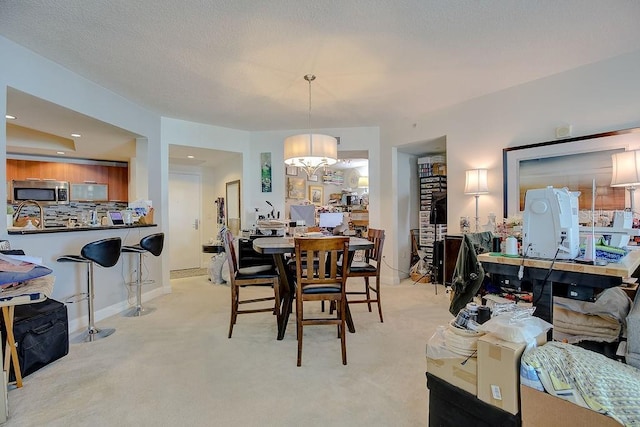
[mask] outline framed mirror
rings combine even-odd
[[[226,225],[231,230],[234,235],[238,235],[241,228],[241,206],[240,179],[226,183]]]
[[[611,187],[612,167],[612,154],[627,150],[640,149],[640,127],[596,134],[502,149],[503,151],[504,218],[521,213],[524,209],[524,197],[528,189],[550,186],[557,188],[567,187],[570,191],[580,191],[579,209],[591,209],[592,204],[597,209],[613,210],[625,208],[625,188]],[[592,188],[595,180],[596,198],[592,198]]]

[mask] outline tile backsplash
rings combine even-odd
[[[51,205],[43,206],[45,227],[65,226],[70,218],[79,220],[82,212],[88,213],[92,210],[96,210],[99,218],[107,215],[107,211],[122,210],[126,209],[129,205],[125,202],[72,202],[67,205]],[[24,206],[20,213],[20,217],[32,217],[39,218],[38,208],[30,204]],[[10,204],[16,212],[19,204]]]

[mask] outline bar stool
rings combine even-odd
[[[79,294],[81,298],[74,302],[80,301],[86,298],[88,302],[88,312],[89,322],[87,330],[72,339],[72,341],[77,343],[84,342],[91,342],[108,336],[114,333],[115,329],[111,328],[107,329],[99,329],[95,327],[94,310],[94,263],[107,268],[115,265],[119,260],[121,249],[121,239],[117,237],[99,240],[86,244],[81,250],[81,255],[64,255],[57,258],[57,262],[70,262],[83,263],[87,264],[87,292]]]
[[[123,246],[121,250],[124,253],[132,253],[138,255],[138,260],[137,277],[135,282],[129,282],[128,285],[135,285],[136,289],[136,306],[123,315],[127,317],[139,317],[150,313],[156,309],[154,308],[142,308],[142,301],[141,290],[143,284],[149,284],[154,282],[152,281],[143,281],[142,276],[142,265],[143,255],[147,252],[149,252],[155,256],[159,256],[163,249],[164,237],[164,233],[159,233],[155,234],[149,235],[141,239],[139,245]]]

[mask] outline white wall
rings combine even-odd
[[[82,265],[57,263],[56,258],[61,255],[79,253],[82,246],[91,241],[122,234],[126,244],[138,243],[141,237],[138,231],[148,234],[161,231],[166,223],[167,201],[166,197],[168,152],[160,146],[160,117],[58,65],[39,56],[0,36],[0,113],[6,114],[6,97],[8,86],[138,134],[148,139],[148,150],[144,155],[149,161],[149,166],[145,171],[149,185],[146,192],[153,201],[156,208],[154,220],[160,227],[141,229],[130,234],[94,231],[23,236],[8,236],[5,224],[0,225],[0,238],[9,240],[13,248],[21,248],[31,255],[42,257],[44,262],[53,269],[56,279],[52,297],[63,301],[68,296],[84,291],[86,286],[86,274],[81,271]],[[96,268],[96,316],[97,320],[124,310],[129,294],[123,282],[129,278],[130,268],[129,260],[123,257],[115,267],[107,269]],[[159,259],[153,258],[148,261],[150,278],[155,280],[156,284],[147,288],[145,292],[166,292],[170,291],[168,264],[164,260],[166,252]],[[86,303],[69,305],[70,329],[86,325]],[[0,123],[0,176],[6,175],[6,125],[4,119]],[[0,198],[6,201],[6,186],[0,186]]]
[[[266,203],[267,199],[273,204],[276,211],[281,211],[281,220],[287,212],[285,205],[286,190],[284,156],[284,147],[283,142],[286,137],[300,133],[308,132],[304,130],[284,130],[282,131],[256,132],[251,133],[251,140],[250,183],[244,187],[251,191],[249,203],[244,209],[245,216],[251,219],[255,216],[254,207],[258,207],[261,213],[270,212],[270,208]],[[369,154],[369,171],[376,171],[379,164],[379,129],[375,127],[357,127],[353,128],[338,128],[318,129],[314,130],[319,133],[340,137],[339,151],[368,150]],[[272,152],[272,193],[262,193],[260,186],[260,152]],[[370,223],[373,227],[379,223],[379,217],[374,213],[379,207],[377,198],[380,176],[376,172],[369,175],[370,211]],[[299,177],[307,178],[303,172]],[[313,184],[307,181],[307,185]]]
[[[400,123],[381,128],[381,157],[394,158],[393,173],[397,178],[404,164],[394,157],[394,149],[417,141],[432,140],[445,135],[447,139],[448,229],[458,231],[457,217],[475,215],[474,197],[463,195],[465,169],[474,168],[489,168],[490,194],[480,198],[479,215],[483,221],[491,211],[501,216],[503,209],[502,178],[502,148],[553,140],[556,127],[571,124],[575,136],[640,126],[640,50],[633,53],[583,67],[486,96],[426,115],[418,120],[415,127]],[[391,256],[395,265],[399,265],[400,242],[408,231],[399,220],[403,201],[397,187],[386,181],[382,185],[381,202],[389,200],[391,209],[382,208],[383,226],[387,229],[390,252],[387,261]],[[398,186],[403,184],[398,178]]]
[[[318,130],[341,138],[340,150],[369,150],[370,226],[386,229],[385,260],[395,269],[404,264],[404,249],[409,231],[405,224],[407,199],[406,159],[396,151],[399,146],[447,137],[448,205],[449,229],[457,229],[456,217],[474,215],[474,198],[462,194],[465,169],[482,167],[489,169],[491,193],[480,200],[480,216],[485,219],[489,212],[502,213],[502,148],[551,140],[557,126],[572,124],[574,136],[640,126],[640,52],[638,51],[509,89],[425,115],[412,123],[387,124],[379,127]],[[5,39],[0,39],[0,112],[6,111],[6,87],[9,86],[147,137],[149,196],[157,207],[156,220],[162,228],[167,216],[168,145],[177,144],[220,149],[242,153],[242,202],[245,225],[254,215],[253,207],[266,207],[266,199],[284,213],[284,170],[282,142],[284,138],[301,131],[248,132],[169,119],[163,119],[123,98]],[[259,160],[261,152],[272,152],[273,193],[261,193]],[[71,242],[53,242],[47,250],[49,262],[59,253],[80,250],[81,238]],[[0,121],[0,153],[6,150],[6,124]],[[382,271],[386,280],[397,282],[402,274],[388,268]],[[168,287],[168,263],[163,263],[162,282]],[[74,280],[69,273],[61,272],[61,283],[70,283]],[[98,301],[98,307],[109,305],[110,301]],[[0,162],[0,173],[6,173],[4,162]],[[0,187],[0,198],[5,196],[5,187]]]

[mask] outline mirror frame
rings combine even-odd
[[[226,213],[225,220],[226,218],[226,227],[231,228],[229,223],[230,219],[238,218],[238,230],[242,230],[241,223],[241,180],[234,180],[226,183],[226,203],[225,207]],[[234,215],[233,217],[230,215]]]
[[[520,162],[535,159],[549,159],[562,157],[566,161],[571,161],[570,156],[602,151],[623,149],[627,150],[640,148],[640,139],[637,134],[640,133],[640,128],[630,128],[577,137],[506,148],[503,149],[503,177],[504,219],[514,215],[521,214],[519,201],[521,196],[520,179]],[[611,170],[611,163],[606,166]]]

